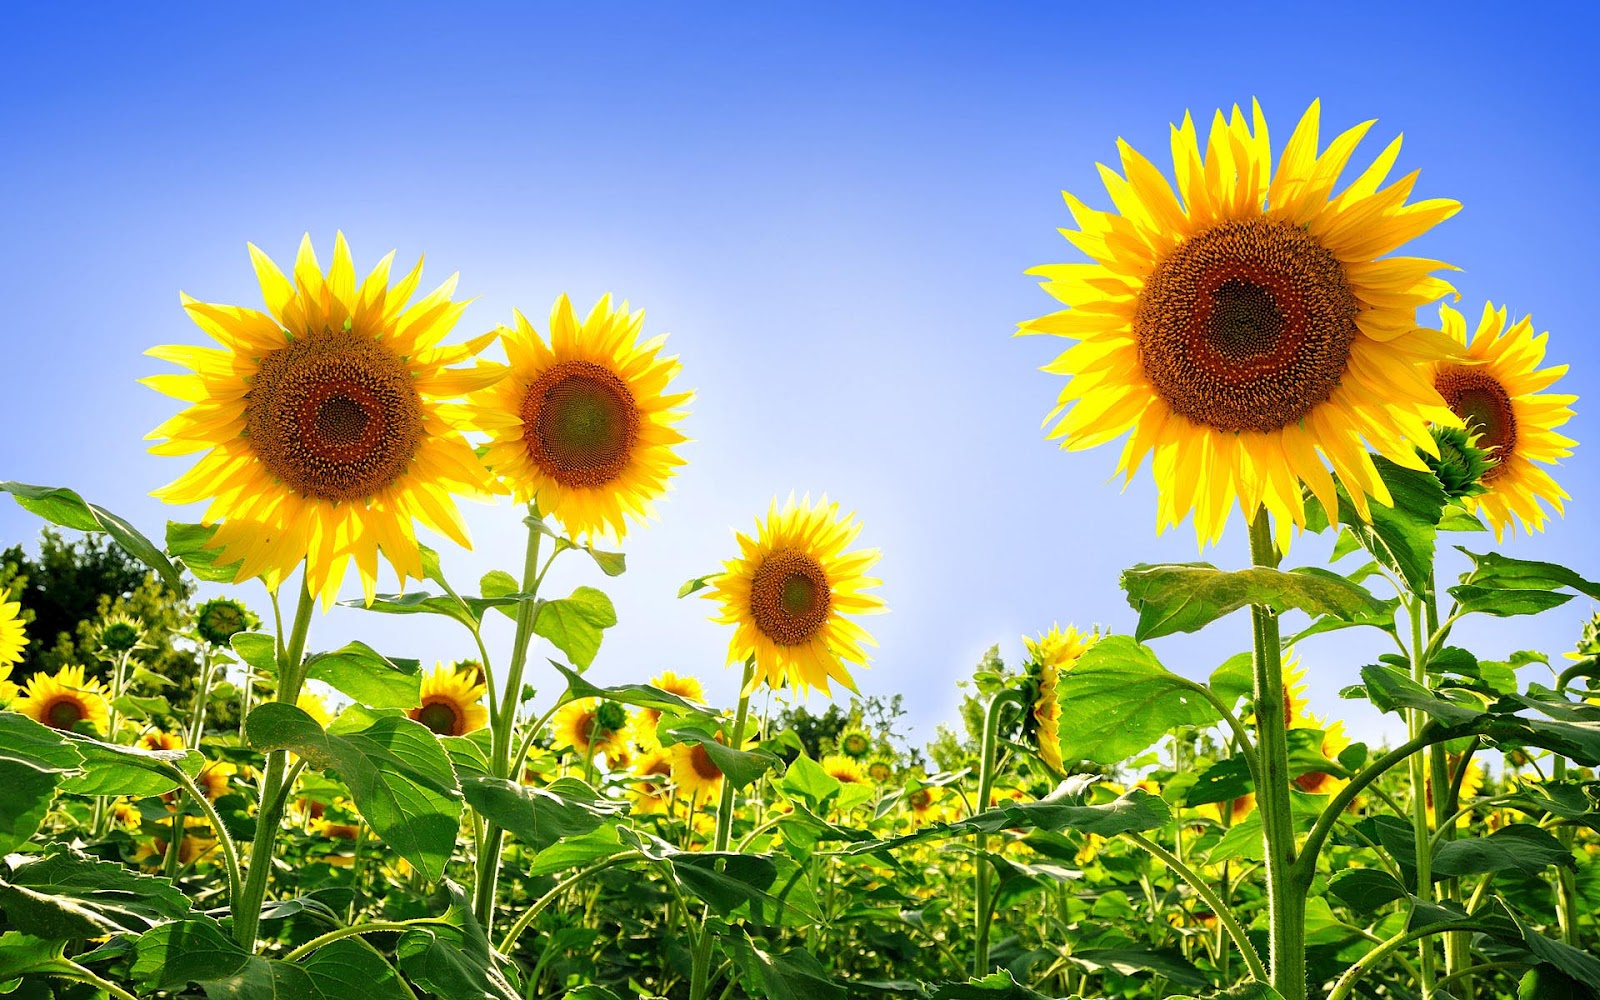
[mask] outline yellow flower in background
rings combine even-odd
[[[1024,636],[1023,641],[1030,655],[1026,684],[1029,713],[1024,722],[1025,732],[1033,738],[1041,759],[1050,770],[1059,774],[1063,770],[1059,734],[1060,707],[1057,691],[1060,674],[1069,669],[1098,638],[1098,633],[1084,633],[1071,626],[1064,631],[1054,624],[1050,631],[1042,634],[1036,639]]]
[[[869,778],[878,784],[886,784],[893,776],[893,767],[889,761],[882,759],[874,759],[867,764],[866,768]]]
[[[469,665],[466,670],[458,670],[455,666],[440,663],[421,681],[419,705],[408,712],[410,717],[440,736],[462,736],[487,726],[489,712],[480,702],[486,692],[476,668]]]
[[[1248,517],[1264,504],[1284,530],[1305,523],[1302,481],[1330,512],[1337,503],[1329,467],[1341,477],[1363,517],[1370,497],[1391,504],[1368,448],[1404,466],[1426,469],[1415,449],[1436,453],[1427,422],[1455,423],[1423,367],[1457,352],[1448,336],[1416,328],[1414,310],[1451,292],[1433,259],[1386,256],[1459,210],[1458,202],[1436,199],[1406,205],[1417,175],[1411,174],[1380,189],[1400,150],[1398,138],[1342,192],[1333,189],[1371,121],[1340,135],[1319,154],[1319,103],[1311,104],[1273,166],[1267,124],[1258,104],[1251,115],[1216,113],[1203,151],[1191,117],[1171,130],[1177,191],[1151,162],[1119,140],[1123,174],[1100,167],[1116,211],[1098,211],[1066,194],[1077,228],[1063,233],[1091,262],[1037,267],[1047,291],[1069,308],[1020,324],[1019,334],[1050,334],[1078,341],[1044,369],[1070,378],[1046,422],[1060,418],[1050,434],[1070,450],[1097,446],[1129,433],[1117,468],[1130,481],[1148,454],[1159,491],[1158,532],[1192,514],[1201,544],[1218,540],[1235,501]]]
[[[668,749],[671,777],[680,797],[698,803],[710,802],[720,791],[723,773],[700,742],[686,742],[675,745]]]
[[[1433,383],[1453,412],[1478,436],[1475,444],[1488,452],[1493,463],[1482,478],[1484,494],[1466,499],[1470,509],[1485,511],[1498,540],[1520,519],[1524,531],[1542,530],[1546,514],[1538,501],[1545,500],[1560,514],[1568,494],[1536,463],[1553,464],[1570,455],[1576,442],[1554,431],[1574,416],[1570,406],[1577,396],[1543,393],[1568,370],[1565,365],[1541,369],[1548,333],[1535,335],[1530,316],[1510,324],[1506,310],[1486,303],[1475,332],[1469,336],[1463,314],[1448,306],[1440,306],[1443,331],[1466,348],[1463,358],[1440,363],[1434,367]]]
[[[185,815],[182,819],[183,834],[178,847],[180,864],[186,865],[201,861],[209,860],[217,849],[218,843],[208,820],[201,817]],[[137,848],[134,855],[134,860],[152,868],[159,868],[164,860],[168,848],[170,833],[170,824],[164,821],[153,826],[158,832]]]
[[[297,696],[296,706],[309,715],[325,730],[333,720],[333,716],[329,711],[323,696],[313,692],[303,691]]]
[[[152,376],[143,383],[193,405],[151,432],[152,452],[165,455],[205,454],[186,474],[153,495],[171,504],[210,501],[202,520],[219,525],[210,543],[223,565],[239,562],[236,583],[259,576],[272,588],[305,559],[309,588],[329,606],[353,560],[369,602],[373,597],[380,553],[401,579],[424,577],[414,521],[470,548],[467,530],[451,494],[482,496],[494,486],[444,402],[491,383],[503,374],[503,366],[448,367],[471,359],[495,339],[492,332],[461,345],[441,345],[467,303],[451,301],[456,277],[408,306],[420,278],[421,264],[391,287],[391,252],[358,284],[346,239],[339,233],[329,271],[323,274],[308,236],[301,243],[291,279],[254,245],[249,248],[268,311],[182,300],[189,315],[222,349],[185,346],[154,347],[148,354],[190,369],[193,374]]]
[[[869,778],[863,766],[856,760],[842,754],[826,755],[819,763],[827,774],[844,784],[864,784],[869,782]]]
[[[1486,775],[1476,760],[1464,760],[1461,754],[1450,753],[1446,755],[1447,765],[1446,771],[1449,781],[1454,783],[1460,773],[1460,784],[1457,803],[1457,810],[1467,806],[1483,787]],[[1430,829],[1438,824],[1434,810],[1435,796],[1430,768],[1424,784],[1424,795]],[[1469,810],[1456,818],[1456,827],[1463,828],[1471,824],[1472,816]],[[1465,773],[1460,772],[1465,766]]]
[[[939,811],[938,803],[943,791],[937,786],[923,786],[906,794],[904,800],[914,819],[918,824],[937,820]]]
[[[135,742],[136,746],[143,749],[157,751],[167,751],[182,750],[186,747],[184,739],[180,734],[172,733],[156,728],[152,728],[142,732]]]
[[[1314,716],[1294,719],[1289,728],[1306,728],[1322,730],[1323,736],[1320,746],[1321,755],[1328,760],[1336,763],[1340,753],[1350,746],[1351,742],[1341,721],[1335,720],[1326,723]],[[1292,779],[1293,784],[1304,792],[1320,795],[1334,795],[1348,784],[1348,780],[1326,772],[1312,771],[1298,775]]]
[[[138,830],[142,823],[142,814],[134,802],[126,798],[118,798],[111,803],[109,814],[112,822],[120,829],[126,832],[132,832]]]
[[[87,721],[103,734],[109,725],[109,705],[104,687],[98,679],[85,677],[85,668],[78,665],[63,666],[53,677],[38,672],[28,679],[21,698],[12,705],[11,709],[40,723],[61,730],[72,730],[78,723]]]
[[[491,435],[484,460],[511,489],[518,502],[537,501],[540,511],[557,519],[570,534],[582,540],[599,533],[619,540],[626,532],[625,518],[640,522],[653,515],[653,503],[666,492],[667,482],[683,462],[673,448],[687,439],[674,428],[693,393],[669,393],[669,384],[681,368],[675,357],[660,357],[665,335],[640,343],[644,313],[612,308],[610,296],[603,296],[580,325],[566,296],[560,296],[551,312],[549,345],[519,311],[515,315],[515,329],[501,331],[511,368],[506,379],[473,395],[469,407],[473,427]]]
[[[697,678],[667,670],[652,678],[649,683],[653,687],[695,703],[704,703],[705,697],[703,686]],[[651,748],[659,746],[656,729],[661,717],[660,711],[652,708],[642,708],[637,711],[633,734],[636,741],[643,748]]]
[[[870,735],[861,729],[852,727],[841,733],[837,742],[839,751],[846,756],[858,761],[864,759],[873,749],[873,740]]]
[[[635,813],[663,812],[672,793],[671,775],[672,771],[672,761],[670,753],[657,749],[637,755],[632,762],[631,769],[634,779],[629,790],[629,795],[633,802]]]
[[[9,679],[12,667],[22,659],[22,652],[28,641],[24,624],[21,619],[21,603],[9,600],[9,591],[0,588],[0,702],[9,701],[17,695],[18,689]]]
[[[775,688],[786,682],[802,694],[814,687],[830,695],[830,678],[854,692],[857,688],[844,663],[866,664],[862,644],[872,644],[872,638],[848,616],[884,611],[882,598],[864,592],[881,582],[865,574],[880,556],[877,550],[845,551],[862,528],[852,515],[841,516],[837,503],[796,503],[792,495],[780,512],[775,500],[754,538],[739,532],[740,558],[724,563],[724,572],[714,578],[707,594],[721,605],[716,621],[737,626],[729,648],[729,664],[754,660],[751,688],[763,682]]]
[[[234,779],[239,773],[238,767],[226,761],[215,760],[207,763],[196,779],[196,783],[210,801],[214,802],[230,792]]]
[[[614,702],[600,702],[593,698],[575,699],[561,707],[553,716],[554,749],[569,747],[582,759],[602,756],[619,757],[626,753],[630,730],[628,714],[621,704]]]

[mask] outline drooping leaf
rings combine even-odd
[[[62,967],[65,941],[55,940],[46,940],[14,931],[0,932],[0,993],[10,992],[24,974],[38,972],[45,972]]]
[[[1438,480],[1429,472],[1404,468],[1381,456],[1374,455],[1371,460],[1393,499],[1393,505],[1369,502],[1370,521],[1361,518],[1350,501],[1344,483],[1338,483],[1338,520],[1374,558],[1400,576],[1412,593],[1423,594],[1430,586],[1438,525],[1443,515],[1448,498]],[[1308,504],[1308,521],[1325,514],[1314,500]]]
[[[439,879],[454,849],[459,825],[461,793],[449,758],[431,730],[407,718],[380,717],[362,730],[335,735],[324,731],[308,714],[294,706],[274,702],[257,707],[247,719],[246,730],[251,745],[262,751],[291,750],[304,758],[311,767],[336,771],[349,787],[357,808],[379,836],[429,880]]]
[[[173,558],[177,559],[199,580],[217,583],[234,583],[243,560],[224,565],[218,565],[219,550],[206,547],[215,534],[218,526],[175,522],[168,521],[166,531],[167,551]]]
[[[522,1000],[522,995],[498,964],[484,932],[472,915],[470,903],[461,887],[450,880],[444,880],[442,887],[450,900],[444,916],[449,924],[414,928],[405,932],[397,942],[396,953],[401,970],[417,984],[439,996],[467,1000]]]
[[[165,879],[144,875],[119,864],[100,860],[59,842],[44,857],[13,856],[6,859],[11,871],[0,879],[0,906],[15,929],[49,939],[86,939],[116,933],[140,933],[159,922],[181,918],[191,910],[188,896]]]
[[[1363,587],[1335,573],[1312,567],[1284,571],[1263,566],[1228,572],[1205,563],[1184,564],[1138,565],[1124,572],[1121,581],[1129,602],[1140,615],[1134,636],[1142,641],[1179,632],[1194,632],[1220,618],[1252,604],[1267,606],[1280,613],[1296,608],[1315,617],[1328,616],[1347,621],[1380,618],[1387,606]]]
[[[133,976],[151,987],[170,990],[199,982],[210,1000],[348,1000],[355,996],[390,1000],[406,1000],[413,996],[390,965],[379,954],[348,938],[322,946],[300,963],[266,959],[246,952],[210,918],[192,917],[181,921],[163,924],[143,934],[138,940]]]
[[[1074,950],[1067,958],[1072,962],[1092,972],[1108,970],[1127,976],[1142,973],[1153,973],[1179,986],[1202,987],[1210,984],[1208,978],[1178,953],[1173,951],[1131,946],[1120,948]]]
[[[180,782],[170,772],[174,767],[193,778],[199,774],[207,759],[197,750],[155,750],[107,743],[74,733],[66,733],[65,738],[82,755],[84,774],[63,781],[61,788],[65,791],[88,795],[123,795],[137,798],[163,794],[177,788]]]
[[[618,830],[616,824],[604,824],[588,833],[562,839],[537,852],[527,866],[527,874],[531,877],[553,874],[571,868],[592,863],[618,854],[626,849],[619,839]]]
[[[534,622],[534,631],[564,653],[574,665],[584,670],[592,663],[601,643],[603,630],[615,625],[617,621],[613,605],[605,594],[595,588],[580,586],[568,598],[540,602]]]
[[[772,1000],[846,1000],[849,992],[844,985],[837,981],[815,957],[801,948],[779,953],[772,953],[762,949],[744,933],[726,935],[722,940],[746,976],[754,980],[761,993]]]
[[[776,754],[764,749],[737,750],[718,741],[714,732],[694,726],[678,726],[667,729],[664,735],[673,743],[696,743],[702,746],[714,765],[737,790],[757,780],[770,769],[781,765],[782,761]]]
[[[307,677],[325,682],[365,707],[375,709],[411,709],[420,703],[420,665],[417,660],[386,657],[361,641],[353,641],[338,650],[314,655],[306,663]]]
[[[588,834],[625,810],[623,803],[602,797],[580,779],[563,776],[543,787],[525,785],[507,780],[484,776],[467,778],[461,783],[464,797],[479,813],[509,831],[536,851],[541,851],[562,840]]]
[[[169,590],[180,595],[185,592],[185,585],[180,573],[163,552],[128,522],[100,506],[86,502],[75,492],[69,489],[36,486],[10,481],[0,483],[0,491],[11,493],[19,506],[55,524],[87,532],[102,532],[109,535],[123,550],[156,571]]]
[[[1433,856],[1432,871],[1436,878],[1471,875],[1511,870],[1532,876],[1553,865],[1571,868],[1577,866],[1572,853],[1547,831],[1527,822],[1505,826],[1485,837],[1474,837],[1449,841],[1439,846]]]
[[[1214,705],[1192,689],[1192,683],[1167,670],[1149,649],[1128,636],[1111,635],[1093,645],[1059,681],[1061,753],[1065,759],[1083,759],[1105,764],[1118,763],[1149,747],[1169,731],[1180,726],[1207,726],[1221,719]]]

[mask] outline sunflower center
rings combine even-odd
[[[1435,387],[1451,410],[1472,430],[1480,435],[1476,445],[1497,461],[1483,474],[1482,481],[1488,484],[1506,469],[1506,460],[1514,453],[1518,438],[1518,425],[1509,394],[1497,379],[1484,372],[1464,367],[1448,367],[1435,377]]]
[[[708,781],[722,778],[722,773],[712,759],[704,744],[696,743],[690,752],[689,757],[692,768],[701,779]]]
[[[1140,297],[1134,327],[1142,370],[1159,396],[1176,412],[1196,423],[1225,432],[1272,432],[1295,423],[1332,394],[1345,370],[1357,331],[1355,319],[1360,307],[1349,286],[1343,265],[1309,233],[1289,223],[1259,220],[1223,222],[1180,243],[1152,272]]]
[[[79,722],[86,718],[86,714],[80,704],[72,699],[58,699],[49,705],[44,714],[47,725],[62,730],[70,730]]]
[[[751,613],[755,624],[769,639],[782,646],[800,645],[813,639],[828,620],[831,609],[831,592],[826,575],[815,559],[795,550],[785,549],[771,553],[753,575],[751,587]]]
[[[627,466],[639,433],[640,415],[632,393],[620,377],[600,364],[574,360],[557,363],[535,380],[523,401],[524,440],[530,457],[541,470],[562,485],[572,488],[591,488],[604,485],[619,476]]]
[[[271,473],[303,496],[336,502],[366,500],[394,482],[406,471],[422,437],[424,416],[421,401],[406,361],[372,340],[344,331],[300,339],[264,357],[246,400],[246,432],[256,452]]]
[[[424,705],[418,712],[415,719],[434,733],[440,735],[460,735],[459,730],[460,719],[456,710],[451,704],[441,701],[433,701]]]

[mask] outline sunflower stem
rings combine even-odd
[[[535,502],[529,505],[527,518],[528,530],[522,586],[525,597],[518,605],[512,655],[498,714],[492,717],[491,765],[497,778],[511,778],[511,747],[513,731],[521,701],[520,694],[527,655],[538,613],[538,603],[535,598],[542,576],[539,566],[539,555],[543,530],[542,517]],[[474,912],[486,935],[492,934],[498,877],[504,838],[504,829],[490,819],[486,824],[477,859]]]
[[[255,834],[242,892],[234,894],[230,900],[236,941],[247,951],[253,951],[257,940],[261,907],[265,899],[274,849],[286,797],[284,785],[289,752],[280,750],[267,753]],[[280,703],[295,704],[303,681],[301,669],[314,600],[306,573],[302,571],[301,590],[290,637],[286,645],[280,644],[277,666],[278,682],[275,698]]]
[[[1253,647],[1253,687],[1259,772],[1256,797],[1262,814],[1270,923],[1270,968],[1272,985],[1285,1000],[1305,1000],[1307,993],[1305,962],[1306,894],[1310,879],[1297,878],[1294,825],[1292,818],[1279,624],[1274,610],[1262,605],[1252,605]],[[1279,561],[1268,510],[1259,507],[1250,524],[1251,561],[1257,566],[1276,567]]]
[[[980,832],[975,835],[977,854],[974,890],[974,920],[975,942],[973,955],[972,976],[978,979],[988,974],[990,929],[993,913],[990,867],[986,859],[987,834]],[[1002,713],[1007,706],[1022,706],[1021,698],[1015,690],[1007,689],[995,695],[986,710],[982,742],[980,746],[980,768],[975,815],[987,810],[997,768],[998,734]]]
[[[711,910],[708,904],[703,917],[701,932],[694,951],[689,1000],[706,1000],[709,988],[711,949],[714,940],[710,928]],[[716,853],[726,852],[730,841],[733,817],[734,788],[731,780],[724,775],[718,807],[714,847]],[[730,745],[736,749],[743,749],[745,728],[748,717],[749,693],[754,678],[755,662],[753,656],[745,662]],[[688,824],[692,832],[694,815],[691,810]]]
[[[1434,888],[1431,873],[1432,850],[1429,819],[1430,806],[1429,797],[1430,786],[1434,791],[1433,799],[1441,799],[1444,795],[1444,785],[1440,783],[1430,784],[1428,755],[1419,752],[1409,759],[1409,779],[1411,786],[1411,814],[1417,884],[1416,896],[1426,904],[1434,901]],[[1426,658],[1423,639],[1424,617],[1422,597],[1409,601],[1412,631],[1411,678],[1414,683],[1427,687]],[[1435,988],[1435,952],[1431,938],[1419,938],[1419,978],[1423,1000],[1432,998]],[[1408,734],[1415,740],[1429,719],[1421,709],[1409,709],[1407,713]]]

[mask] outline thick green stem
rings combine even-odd
[[[538,565],[540,545],[543,533],[536,505],[530,505],[527,521],[529,525],[522,582],[523,593],[529,596],[518,605],[512,655],[498,714],[491,719],[492,730],[491,763],[496,777],[511,778],[511,743],[517,715],[520,708],[522,680],[538,608],[534,598],[541,576]],[[492,820],[486,822],[477,857],[474,912],[486,935],[492,934],[499,871],[504,839],[504,829]]]
[[[1556,874],[1557,915],[1562,942],[1576,948],[1581,948],[1579,923],[1580,913],[1576,883],[1572,873],[1569,869],[1557,867]],[[1564,696],[1568,685],[1579,676],[1592,676],[1595,668],[1594,660],[1586,660],[1562,672],[1557,679],[1556,694]],[[1560,843],[1570,851],[1575,839],[1575,829],[1569,825],[1563,825],[1556,834]],[[1553,764],[1553,777],[1556,782],[1565,781],[1567,774],[1567,760],[1558,753]]]
[[[986,857],[987,834],[979,832],[975,838],[977,857],[975,864],[974,926],[975,936],[972,972],[974,979],[989,974],[989,946],[993,909],[990,865]],[[997,769],[998,735],[1002,714],[1007,706],[1021,706],[1020,697],[1016,691],[1008,689],[997,694],[990,703],[986,712],[980,755],[980,769],[975,814],[987,810]]]
[[[1270,926],[1271,984],[1285,1000],[1305,1000],[1307,990],[1305,963],[1306,894],[1309,883],[1296,877],[1295,837],[1291,810],[1285,691],[1282,678],[1280,627],[1275,613],[1268,607],[1252,604],[1254,699],[1259,773],[1256,794],[1262,817]],[[1252,563],[1275,568],[1280,558],[1273,540],[1269,513],[1263,508],[1257,511],[1249,529]]]
[[[713,936],[708,926],[711,912],[707,905],[693,956],[690,990],[690,1000],[706,1000],[710,983],[710,965]],[[718,807],[714,851],[718,853],[726,852],[730,841],[733,817],[734,788],[731,780],[724,776]],[[743,749],[745,728],[748,717],[749,692],[754,676],[754,659],[746,661],[741,682],[739,703],[736,710],[733,731],[729,734],[731,747]],[[691,811],[689,824],[692,830],[693,811]]]
[[[187,739],[189,748],[199,749],[203,734],[208,705],[210,686],[214,678],[215,665],[212,657],[209,643],[201,642],[202,666],[199,685],[195,693]]]
[[[1419,753],[1408,761],[1411,790],[1411,811],[1417,879],[1416,894],[1422,901],[1431,903],[1435,895],[1431,872],[1431,849],[1429,788],[1434,789],[1434,799],[1443,798],[1444,790],[1442,783],[1430,786],[1428,772],[1429,764],[1425,755]],[[1420,601],[1413,601],[1410,608],[1412,624],[1412,681],[1419,685],[1427,687],[1425,652],[1422,639],[1424,622]],[[1435,970],[1435,952],[1431,939],[1424,937],[1419,940],[1420,983],[1423,1000],[1428,1000],[1434,993]],[[1420,709],[1407,710],[1408,735],[1415,739],[1428,722],[1428,716]]]
[[[288,766],[288,751],[273,751],[267,754],[254,840],[242,890],[232,895],[231,902],[235,940],[247,951],[253,951],[256,943],[262,905],[265,899],[276,839],[279,831],[285,795],[283,785]],[[303,573],[292,633],[287,644],[281,646],[277,666],[278,681],[275,697],[280,703],[295,704],[303,681],[302,668],[307,634],[314,605],[314,599]]]

